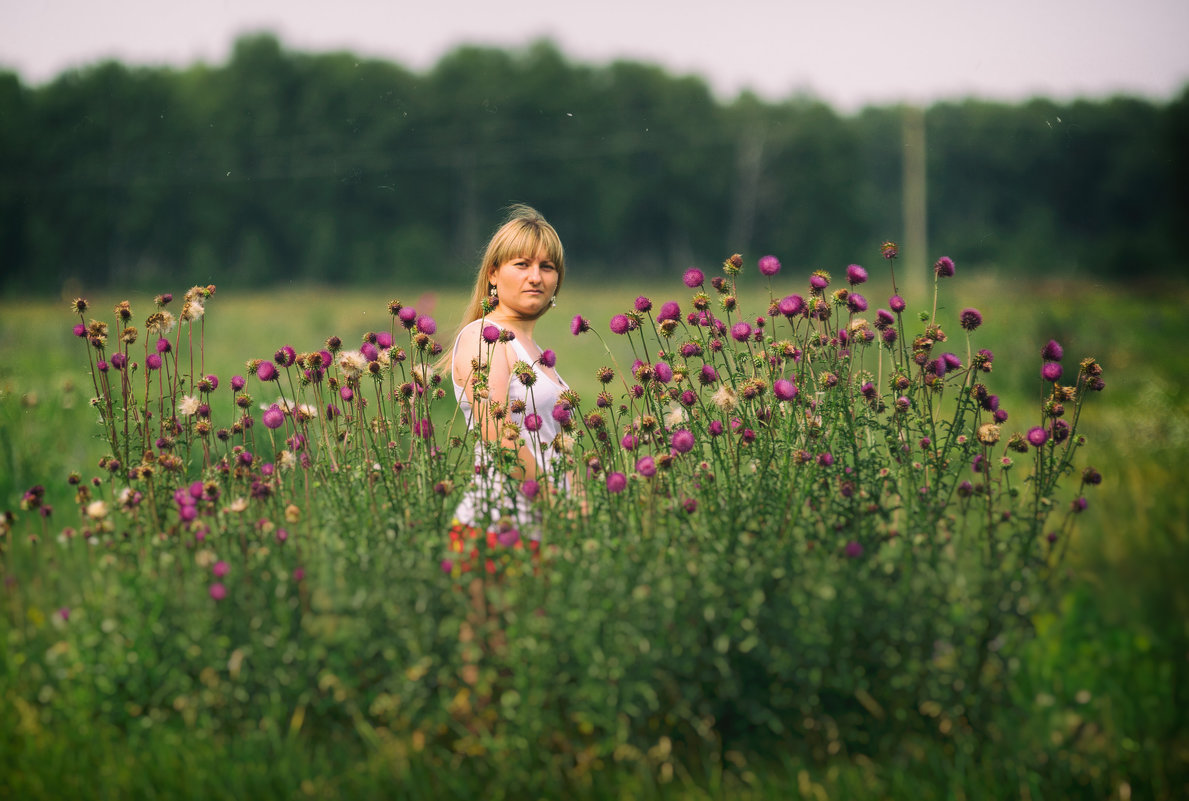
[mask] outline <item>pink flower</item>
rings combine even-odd
[[[221,582],[215,582],[209,586],[209,596],[216,601],[220,601],[226,598],[227,594],[227,589]]]
[[[262,421],[266,427],[271,430],[275,430],[284,424],[284,413],[277,404],[273,404],[262,414]]]
[[[745,322],[738,322],[731,327],[731,335],[736,341],[741,342],[747,341],[751,334],[751,326]]]
[[[686,270],[683,276],[683,281],[688,288],[695,288],[703,285],[704,281],[704,275],[702,271],[696,268],[691,268]]]
[[[777,274],[781,268],[781,264],[775,256],[767,255],[759,259],[758,266],[759,271],[763,276],[771,277]]]
[[[773,385],[773,393],[777,399],[786,402],[794,399],[798,391],[795,385],[790,381],[786,379],[778,379]]]
[[[212,567],[212,574],[217,578],[223,578],[228,575],[230,569],[228,563],[222,560],[218,560]]]
[[[868,273],[864,268],[857,264],[852,264],[847,267],[847,275],[848,281],[852,286],[864,283],[868,278]]]
[[[625,475],[621,472],[612,472],[607,476],[606,485],[609,492],[614,493],[622,492],[626,486],[627,480]]]
[[[612,333],[623,335],[629,330],[629,321],[626,315],[622,314],[616,314],[611,318],[609,326]]]
[[[670,439],[672,447],[675,451],[682,454],[687,453],[693,449],[695,442],[694,436],[690,431],[683,429],[679,429],[674,431]]]
[[[657,469],[654,458],[650,456],[644,456],[637,461],[636,466],[637,472],[646,477],[651,477],[656,474]]]
[[[531,432],[539,431],[542,425],[542,419],[538,414],[530,413],[525,416],[524,421],[525,429]]]
[[[535,498],[538,494],[541,487],[538,482],[532,479],[527,479],[522,482],[520,490],[523,495],[530,500]]]
[[[541,354],[539,360],[542,365],[548,368],[554,368],[556,364],[556,353],[550,349],[546,349]]]

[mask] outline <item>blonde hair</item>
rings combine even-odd
[[[461,321],[450,343],[452,347],[454,341],[467,325],[483,316],[483,302],[489,299],[491,273],[501,265],[520,257],[534,257],[542,252],[554,265],[558,274],[556,293],[560,292],[565,277],[564,248],[556,231],[537,210],[527,205],[515,204],[508,208],[506,220],[491,237],[477,271],[475,284]],[[435,366],[440,371],[449,368],[452,352],[451,348]]]

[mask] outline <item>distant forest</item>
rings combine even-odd
[[[11,72],[0,75],[0,290],[56,293],[64,284],[175,289],[182,283],[254,286],[283,281],[357,284],[466,280],[504,205],[519,201],[537,206],[560,229],[572,264],[586,277],[672,273],[692,265],[713,265],[730,253],[775,254],[788,266],[837,268],[853,261],[876,261],[880,240],[902,237],[903,108],[878,106],[847,116],[808,96],[773,103],[746,93],[724,103],[698,77],[678,77],[647,63],[576,64],[547,41],[517,51],[461,46],[423,73],[345,53],[290,52],[271,34],[240,38],[227,64],[177,70],[101,63],[32,88]],[[1189,220],[1189,88],[1165,104],[1127,97],[1066,103],[1037,99],[1016,105],[975,100],[938,103],[925,109],[929,253],[1008,272],[1119,277],[1178,275],[1186,263],[1183,231]]]

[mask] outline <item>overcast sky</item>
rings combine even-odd
[[[186,65],[195,61],[223,62],[237,33],[273,30],[288,48],[306,50],[344,49],[392,60],[419,71],[462,42],[516,47],[542,37],[552,38],[571,59],[598,63],[623,57],[659,63],[678,73],[700,73],[723,98],[748,87],[773,100],[806,90],[848,111],[870,102],[923,101],[972,95],[1013,101],[1038,94],[1060,99],[1123,92],[1167,100],[1189,82],[1189,0],[783,0],[604,0],[600,2],[455,0],[190,0],[0,0],[0,65],[16,70],[27,83],[42,83],[66,69],[113,57],[132,63]]]

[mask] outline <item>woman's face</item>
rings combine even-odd
[[[536,319],[548,308],[557,288],[559,275],[557,268],[544,252],[531,257],[524,256],[512,259],[496,267],[488,279],[496,288],[501,308],[518,316],[528,319]]]

